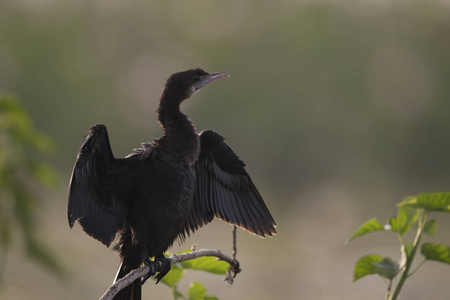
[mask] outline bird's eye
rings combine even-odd
[[[199,82],[201,79],[202,78],[198,75],[195,75],[193,78],[194,82]]]

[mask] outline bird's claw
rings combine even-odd
[[[149,267],[150,270],[149,271],[146,275],[142,277],[141,281],[141,285],[145,285],[144,284],[151,276],[155,275],[156,271],[156,267],[155,262],[149,260],[145,260],[147,261],[144,261],[144,264]]]
[[[161,269],[159,272],[155,277],[156,281],[156,285],[171,269],[171,263],[169,259],[165,257],[161,257],[154,261],[148,260],[144,261],[144,264],[148,266],[150,269],[148,273],[144,276],[142,277],[141,284],[142,285],[152,276],[156,274],[157,266],[158,263],[160,267],[161,265]]]
[[[171,262],[168,258],[164,257],[157,260],[161,263],[162,270],[154,277],[157,279],[156,284],[171,270]]]

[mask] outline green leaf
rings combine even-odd
[[[181,265],[185,268],[189,269],[202,270],[211,273],[225,275],[229,267],[229,265],[227,262],[219,260],[218,261],[216,257],[202,257],[191,260],[182,262],[181,261]]]
[[[205,288],[201,283],[197,282],[192,282],[190,287],[188,290],[188,295],[190,300],[217,300],[217,298],[212,296],[208,296]]]
[[[188,289],[188,293],[189,299],[194,300],[203,300],[206,296],[206,290],[204,286],[201,283],[197,282],[192,282],[190,288]]]
[[[192,260],[184,261],[180,263],[183,268],[189,269],[200,270],[205,271],[210,273],[224,275],[228,271],[229,265],[227,262],[217,259],[216,257],[204,256],[205,257],[200,257]],[[185,250],[178,252],[181,253],[191,252],[193,250]]]
[[[396,231],[401,235],[403,235],[410,230],[412,224],[413,224],[417,221],[419,213],[418,209],[414,207],[408,206],[400,206],[399,209],[396,220],[395,232]]]
[[[383,257],[377,254],[369,254],[371,255],[367,255],[360,258],[355,265],[354,272],[354,277],[353,282],[354,282],[367,275],[375,274],[376,273],[374,269],[373,264],[382,261]]]
[[[379,262],[371,264],[373,265],[373,270],[378,274],[388,279],[392,279],[398,272],[399,268],[399,264],[391,259],[387,257],[385,257]]]
[[[163,277],[161,281],[163,283],[171,287],[175,286],[183,277],[185,272],[185,270],[179,267],[178,264],[175,264],[171,266],[171,268],[170,272]]]
[[[401,235],[402,235],[408,231],[410,227],[408,222],[408,218],[406,212],[400,208],[396,219],[396,227],[397,227],[396,231]]]
[[[377,218],[374,218],[361,225],[358,229],[352,236],[349,240],[348,242],[349,242],[355,238],[374,231],[384,230],[384,227],[375,219]]]
[[[402,203],[406,203],[416,201],[414,200],[418,197],[414,196],[409,196],[405,197],[401,203],[399,205],[400,207]]]
[[[432,260],[450,264],[450,247],[443,245],[434,244],[428,243],[424,243],[421,248],[421,252],[428,260]]]
[[[405,254],[406,254],[408,258],[411,257],[412,252],[413,248],[414,248],[413,243],[406,243],[404,247]]]
[[[428,234],[432,235],[434,234],[436,230],[437,222],[435,219],[432,219],[427,222],[424,227],[424,232],[428,233]]]
[[[426,193],[420,194],[416,197],[408,197],[403,200],[398,206],[405,206],[405,205],[424,209],[428,211],[433,211],[450,212],[450,192],[441,192],[439,193]]]
[[[393,217],[389,218],[389,220],[390,230],[395,231],[397,232],[398,228],[397,221],[397,217]]]

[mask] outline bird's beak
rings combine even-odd
[[[215,73],[206,75],[202,80],[195,84],[195,90],[198,90],[207,84],[217,79],[224,78],[222,77],[227,77],[231,76],[227,73],[225,72],[221,72],[219,73]]]

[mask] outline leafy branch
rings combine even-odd
[[[205,271],[210,273],[226,275],[224,279],[230,285],[232,285],[237,274],[241,271],[239,263],[236,259],[237,251],[237,233],[236,226],[233,226],[233,230],[232,234],[233,242],[232,256],[230,257],[217,250],[206,249],[196,250],[194,245],[191,249],[185,250],[171,256],[170,253],[166,253],[171,264],[171,270],[160,282],[166,285],[171,289],[172,298],[175,300],[181,299],[198,300],[217,300],[219,298],[207,295],[205,286],[198,282],[192,282],[188,292],[188,299],[178,290],[178,282],[183,278],[184,274],[188,269]],[[160,261],[154,261],[152,268],[146,266],[136,269],[132,271],[109,287],[100,300],[105,300],[112,299],[118,292],[134,282],[136,280],[149,274],[151,269],[156,273],[162,270],[163,266]]]
[[[160,281],[172,288],[173,299],[186,298],[176,289],[178,281],[183,277],[185,269],[191,269],[202,270],[216,274],[226,274],[229,269],[235,275],[240,272],[238,261],[228,256],[217,250],[203,249],[190,252],[184,252],[168,257],[172,267],[171,271]],[[121,290],[139,278],[147,275],[150,271],[150,267],[146,265],[132,271],[109,287],[100,300],[111,300]],[[212,300],[217,298],[206,295],[206,290],[200,283],[194,282],[188,292],[190,299],[203,299]],[[163,266],[159,261],[153,261],[157,273],[161,271]],[[213,257],[217,257],[219,260]]]
[[[358,228],[349,241],[366,234],[377,231],[388,231],[396,233],[401,247],[401,257],[399,261],[395,261],[388,257],[383,257],[377,254],[372,254],[361,257],[356,263],[354,271],[354,282],[368,275],[377,274],[387,281],[387,285],[386,300],[396,300],[406,280],[411,276],[428,260],[432,260],[445,263],[450,264],[450,247],[438,244],[425,243],[420,246],[420,242],[424,233],[432,235],[436,232],[437,221],[433,219],[428,220],[430,213],[435,212],[450,212],[450,192],[443,192],[441,193],[424,193],[414,197],[408,197],[398,204],[399,209],[396,217],[391,217],[385,225],[381,225],[375,218],[368,221]],[[419,247],[424,259],[413,271],[411,269],[414,258]],[[405,242],[405,234],[413,228],[417,228],[414,238],[411,242]],[[398,275],[400,278],[394,287],[394,280]]]

